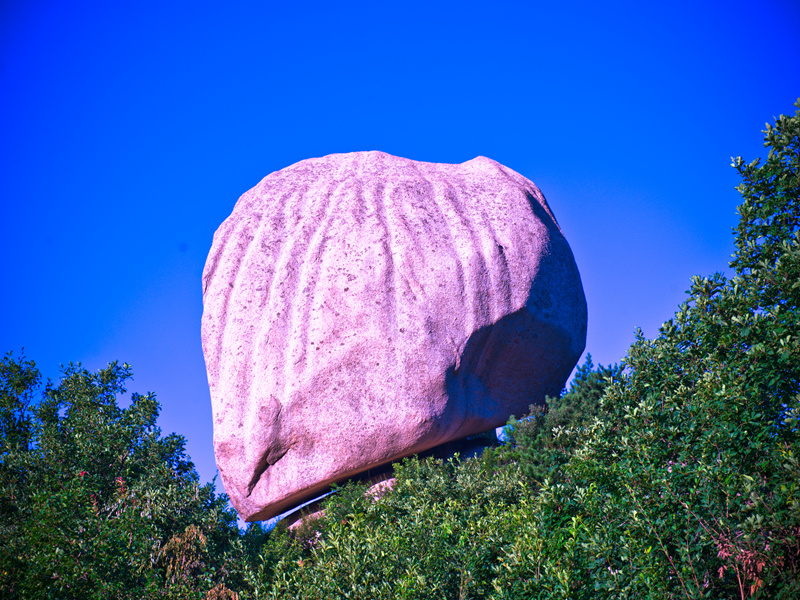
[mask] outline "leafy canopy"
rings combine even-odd
[[[129,366],[114,363],[94,374],[72,363],[65,369],[60,384],[41,387],[41,377],[34,363],[8,354],[0,363],[0,500],[0,595],[4,598],[101,598],[196,597],[227,576],[226,555],[234,554],[238,532],[234,515],[226,505],[226,498],[215,495],[212,484],[200,486],[195,469],[186,456],[183,437],[173,434],[162,437],[156,423],[160,407],[153,394],[133,394],[129,408],[119,408],[116,397],[125,392],[124,383],[131,375]]]

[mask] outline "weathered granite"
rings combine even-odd
[[[585,298],[572,253],[540,190],[525,177],[483,156],[461,164],[422,163],[377,152],[358,152],[305,160],[271,174],[243,195],[216,233],[203,276],[204,307],[202,337],[213,406],[215,454],[224,486],[239,514],[248,521],[266,519],[319,494],[331,484],[396,459],[504,424],[510,414],[525,414],[529,406],[559,392],[584,348],[587,318]]]

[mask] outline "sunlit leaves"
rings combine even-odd
[[[233,550],[238,535],[233,514],[210,485],[200,486],[195,469],[184,454],[184,440],[175,434],[163,437],[156,425],[159,407],[154,395],[132,395],[130,406],[121,409],[116,401],[130,375],[130,366],[113,363],[93,375],[78,365],[68,365],[59,385],[48,384],[41,398],[36,398],[38,375],[31,363],[8,356],[3,360],[0,372],[3,406],[16,407],[15,430],[4,430],[2,460],[3,512],[0,516],[0,573],[0,595],[7,599],[32,597],[93,598],[199,597],[225,576],[224,557]],[[11,452],[11,441],[27,436],[31,442]]]

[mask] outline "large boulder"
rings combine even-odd
[[[213,406],[215,451],[221,478],[234,506],[246,521],[267,519],[324,491],[331,484],[405,456],[505,424],[510,414],[521,415],[532,405],[559,393],[585,346],[587,311],[580,278],[570,249],[541,192],[529,179],[483,156],[458,165],[418,162],[378,152],[358,152],[305,160],[270,175],[241,197],[215,235],[203,276],[204,307],[202,337]]]

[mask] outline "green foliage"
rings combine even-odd
[[[565,572],[572,576],[568,597],[584,597],[587,580],[593,583],[595,597],[800,598],[800,503],[798,498],[800,435],[800,362],[798,306],[800,299],[800,258],[798,157],[800,112],[794,117],[782,117],[766,133],[770,153],[766,164],[733,162],[745,181],[738,189],[744,197],[736,239],[737,251],[731,264],[737,275],[729,281],[719,274],[709,278],[694,278],[687,301],[651,342],[639,335],[626,357],[627,376],[611,385],[600,402],[607,416],[593,423],[587,440],[564,466],[557,481],[546,481],[538,498],[545,522],[557,524],[554,534],[565,541],[575,528],[575,553]],[[517,561],[515,577],[531,577],[530,565]]]
[[[579,367],[568,392],[557,398],[547,398],[546,407],[531,405],[529,418],[518,421],[511,419],[511,436],[516,448],[523,474],[532,480],[540,482],[547,477],[554,478],[559,476],[561,466],[567,462],[574,449],[583,444],[587,426],[602,414],[600,401],[608,385],[622,376],[622,368],[616,365],[608,367],[599,366],[595,369],[591,354],[587,354],[585,364]]]
[[[3,508],[0,520],[0,595],[4,598],[92,598],[197,597],[226,576],[225,556],[236,553],[238,531],[233,513],[226,507],[225,498],[216,496],[212,485],[199,486],[197,474],[185,455],[183,438],[174,434],[162,438],[156,424],[159,406],[154,396],[133,394],[129,408],[121,409],[115,401],[131,371],[127,365],[113,364],[93,375],[76,365],[68,365],[58,386],[48,384],[39,402],[34,403],[40,378],[33,363],[8,355],[0,362],[0,401],[3,436],[0,446],[0,480]]]
[[[361,598],[368,599],[420,598],[482,598],[491,593],[492,569],[506,541],[512,537],[509,509],[530,493],[520,482],[515,469],[506,468],[493,472],[481,460],[451,461],[410,459],[395,469],[396,481],[392,492],[378,498],[364,491],[364,486],[346,486],[327,503],[324,518],[311,522],[316,534],[305,547],[280,559],[274,567],[273,578],[264,581],[256,597],[283,598]]]

